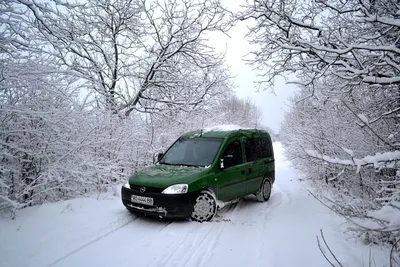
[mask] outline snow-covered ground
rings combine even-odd
[[[276,180],[270,200],[265,203],[259,203],[252,197],[248,197],[236,204],[225,207],[210,223],[200,223],[185,221],[172,221],[158,220],[129,214],[122,204],[118,195],[107,194],[96,198],[77,199],[25,209],[18,213],[16,220],[0,218],[0,266],[60,266],[122,266],[138,267],[143,266],[254,266],[272,267],[295,266],[319,267],[330,266],[318,249],[317,238],[322,228],[325,237],[338,259],[346,266],[369,266],[370,253],[374,260],[372,266],[388,266],[389,251],[383,248],[368,246],[342,233],[345,227],[343,219],[332,213],[309,194],[307,184],[298,180],[300,176],[283,157],[280,143],[274,143],[276,158]]]

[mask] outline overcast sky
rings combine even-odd
[[[248,42],[245,38],[245,34],[247,33],[247,22],[240,22],[229,32],[230,38],[227,37],[221,33],[209,40],[219,49],[226,49],[226,58],[227,62],[231,67],[231,74],[235,76],[234,82],[237,87],[236,92],[241,98],[250,97],[256,105],[260,108],[263,113],[263,117],[262,124],[269,127],[276,132],[278,132],[282,121],[283,120],[284,110],[287,110],[288,100],[289,96],[297,89],[294,85],[285,84],[284,78],[276,81],[274,90],[275,94],[266,91],[256,92],[256,86],[254,82],[257,78],[257,73],[248,65],[243,60],[244,56],[250,51],[250,46]],[[246,2],[243,0],[222,0],[224,6],[231,10],[238,10],[240,4]]]

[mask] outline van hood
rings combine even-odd
[[[158,164],[146,168],[130,176],[129,180],[129,184],[152,187],[161,188],[166,188],[169,186],[176,184],[184,183],[188,184],[201,176],[205,175],[209,172],[209,168],[201,167],[195,167],[179,166]]]

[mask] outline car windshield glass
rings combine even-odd
[[[176,142],[174,143],[158,163],[163,164],[176,165],[193,166],[207,166],[211,165],[215,158],[223,139],[199,138],[181,138]]]

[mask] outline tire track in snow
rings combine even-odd
[[[240,205],[240,201],[233,203],[227,207],[222,209],[223,212],[222,223],[216,226],[220,228],[215,236],[211,241],[206,248],[206,251],[201,260],[198,266],[209,266],[209,264],[214,254],[215,249],[219,243],[220,238],[223,234],[225,230],[227,225],[232,225],[232,218],[234,215],[238,210],[238,205]],[[222,221],[217,221],[220,222]]]
[[[272,211],[289,203],[289,198],[286,193],[281,190],[278,186],[274,186],[273,193],[269,201],[265,203],[258,203],[254,198],[239,201],[236,203],[230,204],[218,211],[217,216],[210,222],[201,223],[191,222],[190,228],[182,235],[176,238],[166,246],[164,252],[157,257],[153,262],[146,266],[157,267],[161,266],[169,267],[208,266],[214,254],[214,250],[218,245],[221,237],[226,229],[232,230],[232,227],[226,226],[233,226],[238,223],[243,227],[257,227],[259,234],[258,242],[261,249],[264,239],[262,234],[264,230],[263,224],[259,225],[253,225],[252,220],[255,222],[262,220]]]
[[[231,204],[224,208],[220,210],[220,216],[222,212],[222,221],[214,221],[214,219],[210,222],[211,230],[207,232],[205,237],[201,235],[202,240],[200,244],[194,243],[191,247],[195,251],[185,263],[182,267],[191,266],[206,266],[211,257],[213,253],[213,248],[215,248],[218,243],[219,239],[223,233],[226,225],[231,223],[231,217],[234,213],[237,207],[239,202]],[[200,235],[196,235],[198,240],[199,236]]]
[[[278,208],[283,207],[287,205],[291,202],[291,198],[289,194],[284,192],[278,185],[274,185],[273,189],[273,193],[271,194],[271,198],[266,203],[268,207],[265,213],[267,213],[271,211],[271,210],[275,210]]]
[[[230,216],[231,216],[233,212],[237,207],[240,202],[240,200],[238,200],[238,201],[228,205],[219,210],[216,215],[213,219],[212,221],[214,222],[229,221],[231,220]]]
[[[196,236],[198,237],[196,239],[201,238],[203,240],[198,244],[197,244],[196,240],[195,241],[191,247],[194,252],[190,254],[190,256],[185,262],[182,266],[182,267],[191,266],[201,266],[201,262],[205,260],[203,259],[209,258],[210,251],[209,248],[213,246],[214,248],[217,243],[220,236],[221,236],[224,229],[224,224],[219,224],[215,226],[213,224],[213,226],[212,230],[207,233],[205,237],[201,236],[201,237]]]
[[[112,229],[96,237],[90,241],[85,243],[61,257],[47,265],[46,267],[49,267],[54,266],[67,258],[89,246],[97,242],[111,234],[126,226],[130,223],[138,219],[140,217],[133,217],[130,213],[128,216],[124,216],[108,224],[112,226]]]
[[[245,266],[249,258],[260,259],[253,262],[257,266],[261,266],[265,267],[270,266],[264,256],[266,252],[261,250],[264,243],[270,241],[263,225],[266,220],[271,221],[275,210],[278,210],[290,203],[288,195],[280,189],[279,186],[274,186],[270,201],[261,204],[254,196],[248,196],[241,200],[236,206],[232,213],[224,217],[229,219],[229,223],[222,224],[223,228],[216,242],[209,244],[209,250],[205,252],[201,252],[204,256],[201,263],[193,262],[193,266],[223,266],[227,265],[236,266]],[[221,255],[228,255],[227,259],[221,259]]]
[[[173,267],[180,266],[178,267],[193,266],[207,266],[208,259],[212,255],[213,249],[218,243],[218,241],[224,230],[226,223],[231,223],[223,220],[221,221],[213,219],[212,221],[203,223],[191,222],[190,228],[184,235],[179,238],[176,238],[173,242],[169,243],[163,253],[158,256],[155,261],[147,266],[156,267],[160,266],[164,267]],[[236,208],[237,203],[236,203],[219,210],[222,211],[223,218],[230,217]],[[190,251],[193,253],[186,253]]]
[[[264,230],[261,223],[273,210],[286,205],[289,201],[285,193],[277,186],[275,187],[269,201],[265,203],[259,203],[255,197],[247,197],[232,205],[225,207],[220,214],[223,218],[218,225],[214,227],[211,233],[212,238],[207,237],[208,241],[203,243],[197,247],[190,247],[189,249],[196,252],[183,266],[200,266],[204,267],[209,266],[220,266],[221,262],[218,261],[218,250],[221,251],[220,245],[223,246],[233,244],[233,249],[237,248],[237,244],[227,242],[232,236],[238,234],[239,241],[242,235],[244,235],[244,242],[248,242],[245,236],[250,232],[255,235],[252,244],[253,252],[248,255],[254,255],[258,257],[260,252],[259,249],[265,240],[265,236],[263,234]],[[264,261],[262,266],[268,266]],[[218,263],[215,263],[216,258]]]
[[[253,200],[246,200],[228,205],[220,210],[211,222],[200,223],[190,222],[181,223],[173,221],[154,223],[153,219],[141,216],[137,217],[128,216],[124,216],[119,219],[108,224],[103,234],[96,236],[87,242],[54,261],[47,266],[54,266],[112,234],[134,221],[139,222],[144,222],[145,230],[142,236],[136,236],[136,245],[139,249],[143,244],[140,240],[153,240],[161,234],[169,238],[162,248],[164,252],[158,255],[152,262],[148,262],[148,266],[184,267],[185,266],[208,266],[211,260],[214,255],[214,251],[220,242],[220,239],[226,229],[233,230],[228,226],[233,226],[237,223],[242,224],[242,227],[253,226],[251,221],[255,220],[259,220],[264,217],[272,210],[284,205],[288,202],[288,198],[284,192],[277,187],[274,187],[274,192],[270,200],[266,203],[257,203]],[[161,248],[161,246],[150,241],[149,245]],[[149,227],[148,222],[152,222]],[[260,231],[264,227],[259,227]],[[258,209],[262,206],[262,210]],[[255,216],[263,216],[258,218]]]
[[[148,264],[147,266],[166,266],[170,263],[173,258],[169,257],[172,255],[182,255],[178,252],[181,252],[182,248],[185,248],[184,245],[189,237],[190,237],[195,230],[195,226],[192,226],[190,231],[188,232],[183,236],[174,240],[174,241],[168,244],[167,245],[164,251],[165,252],[161,254],[155,259],[155,263]],[[171,265],[174,266],[176,265]]]
[[[258,225],[258,220],[259,222],[261,216],[263,218],[272,211],[285,206],[290,202],[290,197],[288,194],[281,190],[279,186],[274,185],[271,195],[270,199],[266,202],[262,203],[257,201],[255,196],[247,196],[243,199],[236,203],[234,208],[237,209],[232,214],[228,220],[235,224],[247,224],[247,226]]]
[[[222,224],[218,227],[222,228],[222,229],[218,231],[218,235],[216,235],[206,248],[205,252],[201,259],[201,260],[197,266],[208,266],[208,263],[212,256],[214,251],[214,249],[217,245],[220,238],[224,231],[224,226],[226,226]]]
[[[161,228],[157,231],[160,232],[166,228],[173,223],[172,219],[171,221],[167,221],[167,223],[161,227]]]
[[[270,219],[270,215],[278,208],[285,207],[291,202],[291,198],[289,194],[284,192],[279,186],[274,186],[274,193],[268,202],[269,206],[266,211],[261,213],[263,222],[261,229],[262,234],[259,235],[258,240],[259,245],[257,247],[257,253],[256,257],[258,263],[263,262],[264,257],[264,253],[265,242],[270,240],[263,235],[268,232],[267,230]],[[267,267],[271,265],[261,265]]]

